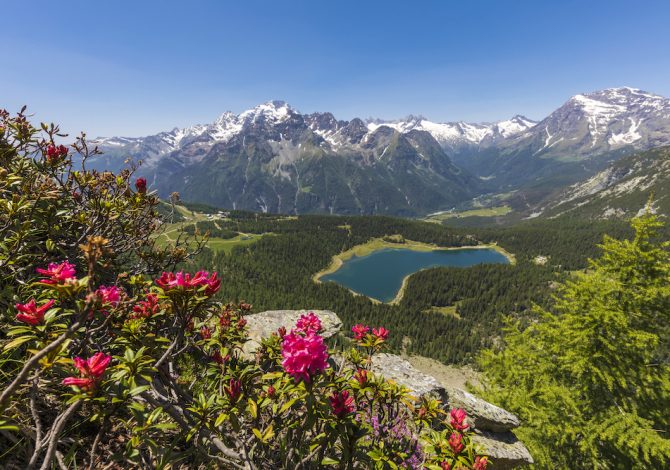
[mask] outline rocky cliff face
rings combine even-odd
[[[479,398],[462,389],[444,386],[435,378],[419,371],[403,358],[392,354],[379,354],[373,357],[372,370],[388,379],[408,388],[417,396],[429,394],[440,398],[447,408],[463,408],[468,414],[468,422],[474,431],[473,440],[480,445],[493,460],[493,469],[509,469],[534,463],[532,457],[524,445],[514,435],[513,430],[520,425],[519,419],[511,413]],[[244,353],[251,357],[260,344],[260,340],[269,336],[282,326],[289,331],[301,315],[307,313],[307,310],[277,310],[247,315],[249,334],[251,338],[244,348]],[[342,322],[334,312],[322,310],[312,310],[322,321],[324,337],[332,337],[340,331]]]
[[[119,170],[127,157],[144,162],[139,171],[163,197],[177,190],[184,200],[206,203],[225,208],[290,214],[313,213],[414,215],[452,207],[477,195],[478,180],[453,165],[444,150],[428,131],[420,130],[402,132],[383,126],[371,132],[361,119],[338,122],[331,113],[302,114],[281,101],[271,101],[239,114],[225,113],[213,123],[169,131],[142,138],[100,138],[98,144],[106,154],[88,163],[99,169]]]

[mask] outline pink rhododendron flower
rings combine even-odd
[[[64,145],[55,146],[53,145],[48,145],[46,155],[47,161],[52,164],[58,161],[63,157],[67,155],[68,151]]]
[[[320,332],[322,325],[320,319],[312,312],[310,312],[306,315],[302,315],[296,323],[296,329],[303,332],[307,333],[311,331],[316,332]]]
[[[16,307],[19,312],[16,316],[17,320],[33,326],[43,323],[45,314],[55,302],[55,300],[50,300],[38,307],[34,299],[30,299],[30,301],[25,304],[15,304]]]
[[[372,333],[375,337],[384,341],[387,339],[390,332],[386,328],[382,327],[378,327],[380,328],[373,328]]]
[[[53,285],[54,284],[62,284],[75,279],[76,273],[75,266],[66,260],[59,264],[55,263],[50,263],[47,269],[39,268],[36,269],[37,273],[41,274],[48,279],[40,280],[41,283]]]
[[[489,462],[487,457],[476,456],[475,460],[473,464],[473,470],[485,470],[487,467]]]
[[[77,357],[73,359],[75,367],[79,370],[81,377],[68,377],[63,380],[63,385],[76,386],[86,391],[93,389],[101,379],[112,358],[111,357],[99,351],[87,360]]]
[[[342,418],[348,414],[354,411],[354,397],[350,396],[349,392],[345,390],[338,393],[336,392],[332,394],[329,398],[332,411],[334,415],[338,418]]]
[[[464,444],[462,442],[462,435],[459,433],[452,433],[448,441],[449,445],[451,449],[455,455],[459,454],[463,449],[464,448]]]
[[[272,386],[269,386],[267,390],[267,396],[271,398],[273,398],[274,397],[276,393],[276,389]]]
[[[357,369],[357,370],[354,375],[354,377],[362,387],[364,385],[367,383],[368,377],[368,371],[365,369]]]
[[[196,290],[206,285],[204,293],[209,296],[215,294],[219,289],[221,284],[221,280],[217,278],[217,273],[215,272],[210,275],[207,271],[199,271],[193,276],[189,273],[177,272],[179,273],[169,273],[163,272],[160,278],[154,282],[166,292],[179,291],[183,292],[191,290]]]
[[[450,463],[446,462],[447,461],[442,461],[440,465],[441,470],[451,470],[451,466]]]
[[[351,330],[354,334],[354,339],[356,340],[360,340],[364,339],[365,335],[370,331],[370,327],[360,324],[358,324],[353,326]]]
[[[469,427],[469,425],[464,423],[465,419],[467,418],[467,414],[464,410],[459,408],[460,409],[452,409],[450,412],[450,424],[455,430],[462,431]]]
[[[242,391],[241,383],[238,379],[231,378],[228,386],[224,386],[224,391],[230,400],[234,402],[238,400],[240,396]]]
[[[146,192],[147,186],[147,182],[146,178],[141,177],[136,179],[135,184],[136,190],[141,194],[147,193]]]
[[[285,371],[297,381],[303,380],[309,383],[313,375],[327,368],[327,361],[328,357],[327,348],[322,337],[312,331],[304,335],[299,332],[292,331],[292,332],[284,336],[282,347],[282,365]]]
[[[119,304],[121,291],[118,287],[114,286],[99,286],[96,292],[102,303],[114,307],[115,307]]]
[[[158,296],[153,293],[149,293],[144,300],[137,302],[133,307],[133,313],[131,314],[131,318],[148,318],[156,314],[160,311],[160,306],[158,300]]]

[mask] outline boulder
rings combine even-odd
[[[443,386],[437,379],[416,369],[407,361],[396,355],[390,354],[378,354],[373,357],[372,370],[390,380],[411,390],[414,395],[421,396],[428,394],[441,398],[446,408],[463,408],[468,413],[468,421],[473,432],[472,437],[473,441],[480,445],[492,459],[493,465],[488,468],[499,469],[507,469],[532,464],[533,460],[528,450],[516,437],[510,430],[519,426],[519,419],[511,413],[471,394],[461,389]]]
[[[463,390],[455,388],[448,388],[448,403],[451,408],[461,408],[465,410],[469,417],[469,423],[474,429],[491,431],[496,432],[504,432],[509,431],[519,426],[520,422],[517,416],[503,409],[477,397]]]
[[[415,368],[406,360],[396,355],[384,353],[380,353],[373,356],[372,365],[372,371],[381,375],[387,379],[395,381],[396,383],[409,389],[417,396],[431,395],[446,402],[448,397],[446,388],[439,383],[435,378],[419,371]]]
[[[334,312],[326,310],[274,310],[244,316],[247,321],[247,326],[249,339],[243,347],[243,354],[247,357],[253,357],[255,351],[259,348],[261,340],[268,337],[282,326],[288,331],[294,328],[297,321],[301,316],[311,312],[318,316],[322,323],[322,330],[320,334],[325,338],[331,337],[338,333],[342,326],[342,322]]]
[[[523,443],[517,439],[515,435],[511,432],[499,433],[493,433],[485,431],[478,431],[471,435],[472,441],[481,447],[491,459],[493,463],[488,469],[501,470],[511,469],[535,463],[530,453]]]

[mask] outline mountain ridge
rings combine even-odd
[[[238,114],[226,111],[211,123],[179,128],[144,137],[113,137],[96,139],[105,154],[95,163],[103,169],[118,169],[127,157],[144,162],[140,171],[163,196],[176,190],[189,200],[240,209],[294,213],[308,212],[413,215],[448,209],[461,205],[476,195],[545,186],[547,193],[591,176],[626,153],[670,144],[670,99],[634,88],[620,87],[575,95],[541,121],[533,121],[519,114],[509,119],[491,123],[433,122],[420,115],[392,121],[373,119],[339,120],[330,112],[302,114],[283,101],[269,101]]]

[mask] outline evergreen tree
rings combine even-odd
[[[518,413],[524,424],[518,431],[519,438],[529,447],[540,468],[669,468],[670,457],[670,370],[667,358],[668,328],[670,321],[670,255],[667,242],[657,242],[656,237],[662,223],[648,211],[645,215],[633,220],[634,239],[619,241],[605,236],[600,259],[590,262],[590,269],[558,287],[551,311],[535,307],[537,317],[530,321],[509,323],[501,349],[484,351],[479,359],[489,381],[484,394],[505,408]]]

